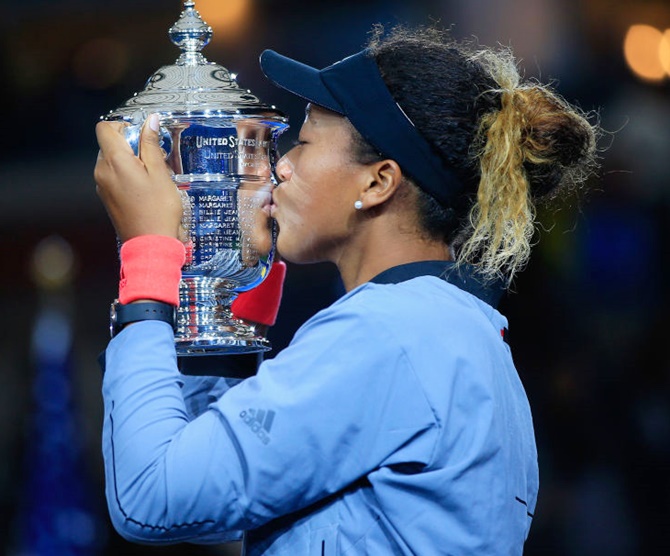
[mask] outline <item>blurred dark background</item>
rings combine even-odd
[[[292,125],[279,146],[290,143],[302,119],[303,104],[264,81],[256,60],[265,47],[322,67],[361,48],[372,23],[441,23],[457,37],[477,37],[484,44],[513,46],[526,76],[552,82],[562,95],[586,111],[596,111],[604,128],[601,177],[592,181],[589,193],[542,214],[544,224],[532,261],[501,305],[509,319],[513,352],[534,411],[541,472],[541,489],[534,524],[524,552],[529,555],[670,555],[670,421],[668,332],[668,230],[670,219],[670,6],[666,0],[435,0],[393,1],[198,0],[195,5],[216,33],[203,54],[237,73],[240,85],[289,114]],[[97,152],[94,130],[98,118],[144,87],[146,79],[161,66],[174,63],[178,53],[166,35],[183,7],[178,0],[3,0],[0,21],[0,257],[3,262],[0,284],[0,553],[13,556],[235,554],[236,548],[179,546],[162,548],[142,547],[125,542],[110,528],[104,501],[100,441],[102,415],[101,376],[96,359],[108,340],[108,305],[117,292],[118,265],[114,232],[96,195],[92,174]],[[302,322],[339,295],[342,290],[332,266],[289,266],[283,306],[269,339],[280,350]]]

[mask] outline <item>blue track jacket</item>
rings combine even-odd
[[[141,543],[215,543],[244,537],[245,555],[327,556],[334,555],[520,555],[528,534],[538,492],[537,456],[529,404],[502,333],[508,322],[492,305],[468,291],[467,280],[440,277],[450,263],[421,263],[398,267],[353,290],[303,324],[288,347],[260,366],[257,375],[234,384],[223,378],[185,377],[178,372],[172,330],[166,322],[144,321],[127,327],[108,345],[103,385],[104,409],[103,446],[108,507],[115,528],[124,538]]]

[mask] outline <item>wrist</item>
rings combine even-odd
[[[179,306],[179,284],[181,277],[181,269],[184,264],[186,255],[183,243],[177,239],[172,237],[155,235],[145,235],[133,238],[123,243],[120,250],[121,266],[118,298],[120,303],[125,305],[140,300],[148,300],[170,304],[175,306]]]
[[[155,301],[138,301],[127,304],[123,304],[117,299],[111,304],[110,311],[110,334],[113,339],[126,325],[136,322],[147,320],[155,320],[165,322],[171,325],[173,331],[176,331],[177,315],[177,307],[167,303]]]

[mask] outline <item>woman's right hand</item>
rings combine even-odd
[[[96,127],[96,134],[100,150],[94,172],[97,192],[105,207],[121,243],[139,235],[161,235],[179,238],[183,211],[182,198],[171,176],[171,172],[165,161],[165,154],[158,142],[159,115],[154,114],[148,118],[143,127],[140,139],[139,157],[135,156],[123,133],[124,123],[104,121],[99,122]]]

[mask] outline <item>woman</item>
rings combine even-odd
[[[276,164],[277,185],[270,210],[279,227],[277,251],[292,263],[335,262],[348,293],[303,325],[287,348],[260,366],[257,375],[229,388],[219,380],[209,395],[210,405],[194,418],[189,391],[205,389],[177,372],[171,328],[163,322],[149,321],[126,326],[110,343],[106,357],[104,446],[109,510],[117,530],[128,539],[143,542],[220,542],[243,530],[247,554],[521,554],[531,524],[538,491],[537,457],[530,408],[504,337],[508,321],[494,308],[500,295],[527,261],[534,228],[534,205],[583,182],[595,166],[595,126],[555,94],[539,84],[521,83],[512,54],[455,42],[438,29],[395,29],[386,35],[378,28],[366,50],[319,71],[266,50],[260,62],[270,80],[309,102],[297,145]],[[97,124],[101,153],[95,172],[99,193],[122,240],[125,287],[135,290],[128,300],[154,300],[174,303],[184,246],[178,241],[181,203],[164,165],[152,120],[143,134],[141,159],[133,157],[115,123]],[[152,265],[147,265],[145,245],[154,245]]]

